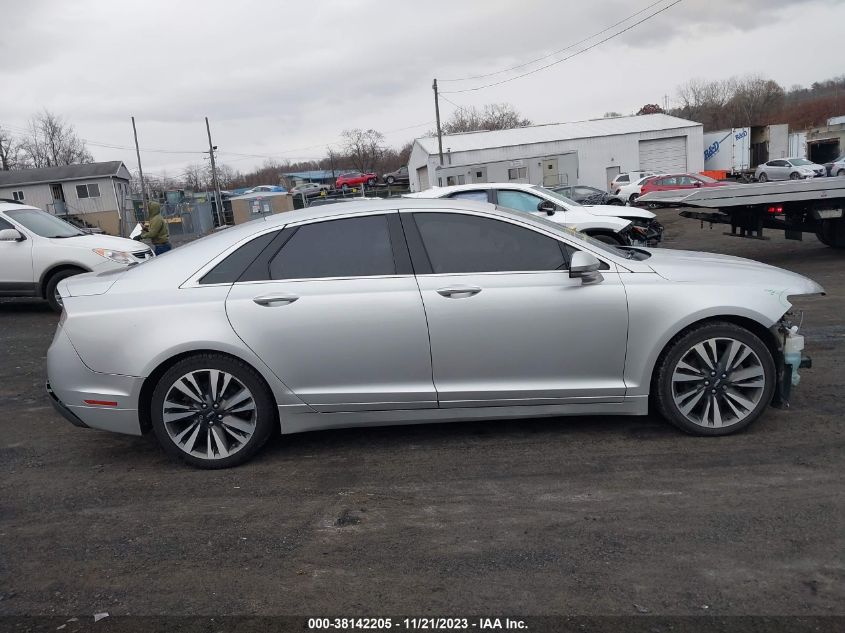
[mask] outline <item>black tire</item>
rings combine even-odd
[[[639,196],[639,194],[635,193],[633,193],[629,196],[628,201],[629,205],[633,206],[636,202],[636,201]]]
[[[840,177],[845,176],[845,169],[841,169],[837,171],[836,176]]]
[[[829,219],[821,221],[821,227],[816,231],[816,235],[820,242],[830,247],[840,249],[845,247],[845,219]]]
[[[375,178],[370,178],[367,182],[368,185],[371,186],[375,186],[377,181]]]
[[[800,179],[800,174],[796,172],[792,172],[791,174],[790,172],[789,179],[792,180],[796,180]]]
[[[47,281],[45,288],[45,298],[53,311],[60,313],[63,308],[59,298],[57,297],[56,288],[59,282],[69,277],[87,272],[82,269],[64,269],[53,274]]]
[[[614,206],[623,206],[623,202],[617,198],[611,198],[607,200],[606,204]]]
[[[589,236],[603,243],[615,246],[619,246],[626,245],[626,242],[619,236],[613,233],[605,232],[584,232]]]
[[[762,183],[766,183],[768,181],[768,177],[766,173],[762,172],[758,178],[758,182]]]
[[[169,456],[198,468],[207,469],[220,469],[239,465],[251,459],[262,447],[277,427],[276,404],[271,392],[261,377],[252,367],[241,361],[219,353],[203,353],[187,357],[179,361],[160,378],[153,391],[150,407],[153,429],[158,440],[162,447]],[[165,426],[163,416],[163,409],[165,398],[173,385],[179,378],[193,371],[201,371],[205,369],[213,369],[228,372],[251,392],[255,406],[255,429],[252,437],[232,454],[227,457],[205,459],[189,454],[174,443]]]
[[[767,345],[751,331],[732,323],[721,321],[712,321],[697,325],[682,333],[670,342],[659,358],[652,385],[652,395],[658,411],[666,420],[687,433],[703,436],[721,436],[741,431],[761,416],[770,404],[773,396],[777,374],[774,361]],[[733,424],[719,427],[706,427],[689,420],[680,410],[673,396],[672,374],[681,358],[697,344],[712,338],[730,338],[746,345],[757,355],[764,373],[764,385],[758,402],[746,417]]]
[[[386,178],[386,183],[389,185],[393,185],[395,182],[395,178],[392,176],[390,176]]]

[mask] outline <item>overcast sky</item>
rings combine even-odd
[[[203,116],[209,116],[221,162],[243,171],[263,162],[264,156],[282,160],[321,157],[345,128],[374,128],[385,133],[388,143],[396,147],[434,127],[432,77],[439,77],[442,91],[466,89],[506,79],[572,53],[673,2],[664,0],[631,20],[573,49],[513,72],[470,81],[450,82],[442,80],[492,73],[562,49],[652,5],[656,0],[541,1],[537,0],[408,1],[340,0],[303,2],[148,0],[97,1],[0,0],[3,34],[0,43],[0,124],[15,131],[24,128],[31,114],[45,107],[73,122],[97,160],[124,160],[131,169],[137,168],[134,150],[104,148],[93,143],[132,147],[131,114],[136,117],[141,148],[194,153],[142,152],[145,169],[177,175],[186,164],[202,162],[201,150],[208,148]],[[785,86],[804,85],[843,74],[842,27],[845,22],[845,0],[683,0],[680,4],[584,54],[527,77],[482,90],[443,95],[460,106],[508,101],[537,124],[599,117],[609,110],[628,114],[646,103],[672,102],[677,86],[691,78],[722,78],[731,74],[762,73]],[[440,112],[447,119],[455,107],[443,101]]]

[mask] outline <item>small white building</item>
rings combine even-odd
[[[520,182],[549,186],[579,184],[605,189],[617,174],[631,171],[680,172],[700,172],[704,167],[702,124],[664,114],[652,114],[532,126],[505,130],[475,132],[442,136],[443,162],[441,167],[436,137],[422,137],[414,141],[408,164],[411,191],[421,191],[430,187],[479,182]]]
[[[134,226],[129,186],[130,173],[122,161],[110,161],[43,168],[0,171],[0,198],[19,201],[31,206],[37,207],[61,217],[71,216],[80,223],[98,227],[108,234],[120,235],[122,230]]]

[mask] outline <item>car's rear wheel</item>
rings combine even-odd
[[[758,181],[762,183],[766,183],[768,181],[768,177],[766,173],[765,172],[761,172],[758,178]]]
[[[819,228],[816,232],[817,238],[824,244],[830,247],[837,248],[845,248],[845,219],[840,218],[838,219],[827,219],[822,221]]]
[[[153,428],[159,441],[167,453],[196,467],[211,469],[230,467],[246,462],[264,445],[275,427],[274,400],[268,388],[256,371],[244,363],[228,356],[212,353],[194,355],[179,361],[160,378],[153,392],[151,407]]]
[[[69,277],[86,272],[82,269],[66,269],[54,273],[48,280],[45,289],[45,297],[51,308],[56,312],[61,312],[63,308],[62,300],[57,287],[61,281]]]
[[[639,194],[635,193],[633,193],[629,196],[628,201],[630,205],[635,205],[636,201],[639,196]]]
[[[712,436],[729,434],[745,428],[760,416],[771,401],[777,375],[773,358],[765,343],[749,330],[729,322],[710,322],[693,328],[675,339],[662,354],[653,386],[656,403],[661,414],[673,424],[691,434]]]

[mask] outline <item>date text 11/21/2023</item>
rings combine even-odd
[[[525,621],[521,619],[490,617],[471,618],[451,617],[379,618],[362,618],[309,618],[307,624],[308,630],[427,630],[431,631],[452,630],[522,630],[527,628]]]

